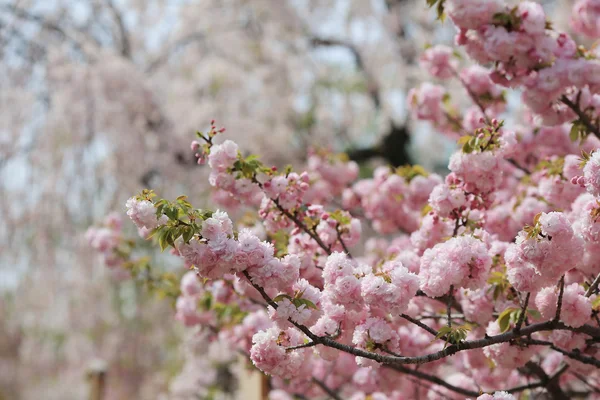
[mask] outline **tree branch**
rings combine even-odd
[[[518,320],[514,329],[517,333],[519,332],[524,321],[526,313],[527,313],[527,309],[530,297],[530,292],[527,292],[527,294],[523,305],[521,309],[521,313],[520,314]]]
[[[330,397],[335,400],[342,400],[337,393],[330,388],[322,381],[314,377],[313,376],[312,381],[315,383]]]
[[[598,274],[598,275],[592,283],[588,289],[585,294],[586,297],[590,297],[593,294],[600,284],[600,274]]]
[[[592,122],[592,121],[584,111],[580,109],[579,100],[576,104],[565,95],[563,95],[560,100],[572,110],[578,116],[580,121],[585,125],[588,130],[594,134],[600,139],[600,128]]]
[[[121,50],[121,55],[129,59],[131,58],[131,46],[128,32],[126,28],[121,14],[114,4],[112,0],[105,0],[116,22],[119,31]]]
[[[564,292],[564,274],[559,282],[559,293],[557,303],[557,307],[556,314],[554,320],[559,322],[561,314],[562,303]]]

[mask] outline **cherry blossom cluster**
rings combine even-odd
[[[540,5],[526,0],[513,7],[500,0],[430,0],[458,29],[456,41],[476,63],[494,66],[466,65],[466,60],[450,47],[430,46],[420,61],[440,84],[426,83],[409,93],[409,108],[414,116],[457,138],[457,148],[450,160],[445,178],[417,166],[377,167],[372,178],[357,180],[358,166],[345,158],[318,151],[310,153],[306,172],[264,165],[257,156],[245,156],[233,140],[215,141],[218,131],[212,122],[210,132],[191,145],[200,160],[210,167],[209,183],[219,191],[221,200],[231,199],[240,207],[255,214],[263,227],[258,230],[235,224],[227,212],[193,208],[184,195],[171,202],[146,191],[127,202],[128,214],[145,236],[180,257],[190,271],[182,277],[176,316],[187,326],[208,326],[271,378],[271,399],[314,398],[388,399],[427,398],[517,399],[524,393],[537,396],[545,392],[556,398],[594,396],[592,388],[600,382],[600,140],[598,61],[594,52],[579,46],[566,34],[555,32]],[[528,111],[517,121],[504,120],[506,90],[520,89]],[[583,33],[596,20],[593,2],[577,1],[573,23]],[[444,85],[455,78],[467,96],[453,95]],[[463,114],[461,97],[471,103]]]

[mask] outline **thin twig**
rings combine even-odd
[[[312,380],[314,382],[325,392],[333,399],[336,400],[342,400],[337,393],[330,388],[323,382],[317,378],[313,377]]]
[[[452,326],[452,314],[451,316],[452,308],[449,301],[447,304],[446,310],[447,314],[447,325],[450,329]],[[451,285],[450,288],[448,296],[451,297],[453,297],[454,285]]]
[[[600,139],[600,128],[592,122],[590,118],[585,113],[585,112],[580,109],[579,100],[576,104],[565,95],[563,95],[560,100],[578,115],[580,121],[586,126],[589,131],[593,133]]]
[[[559,321],[560,319],[561,313],[562,303],[564,292],[564,276],[563,274],[559,283],[559,293],[557,303],[557,308],[555,317],[555,321]]]
[[[286,348],[285,350],[288,351],[298,350],[299,349],[313,347],[317,345],[318,344],[314,342],[310,342],[304,344]]]
[[[438,335],[438,332],[434,329],[425,324],[420,321],[413,318],[405,314],[401,314],[400,316],[405,319],[414,324],[418,326],[431,334],[431,335],[436,336]],[[445,340],[445,337],[441,338]]]
[[[517,322],[515,328],[514,328],[516,332],[519,332],[523,323],[525,319],[525,316],[527,312],[527,309],[530,297],[530,292],[527,292],[527,294],[523,305]]]
[[[280,212],[293,221],[295,225],[303,231],[307,233],[312,239],[316,241],[319,246],[328,254],[326,255],[331,255],[332,252],[329,246],[326,245],[319,237],[316,233],[311,230],[301,221],[297,217],[281,206],[277,199],[271,199]]]
[[[347,247],[343,239],[342,240],[342,235],[340,230],[340,226],[338,222],[336,225],[336,229],[337,235],[338,240],[342,246],[342,247],[349,258],[352,259],[353,257]]]
[[[456,386],[453,385],[436,376],[430,375],[421,371],[404,366],[400,365],[385,365],[385,367],[392,369],[405,374],[414,376],[419,379],[428,381],[438,385],[446,388],[456,393],[466,396],[476,397],[480,394],[477,392],[473,391]]]
[[[583,355],[582,353],[575,351],[570,351],[560,348],[556,346],[551,342],[541,340],[531,339],[525,339],[524,342],[528,344],[537,345],[547,346],[556,351],[570,358],[578,361],[585,364],[593,365],[598,368],[600,368],[600,360],[590,356]]]
[[[131,46],[128,32],[121,14],[115,5],[112,0],[105,0],[116,22],[119,31],[121,50],[121,54],[126,58],[131,58]]]
[[[507,163],[508,162],[520,170],[528,175],[532,174],[531,173],[531,171],[517,163],[514,159],[510,158],[506,158]]]
[[[600,274],[598,274],[598,275],[592,283],[588,289],[585,294],[586,297],[590,297],[593,294],[600,284]]]

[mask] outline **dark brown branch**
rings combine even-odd
[[[477,96],[471,89],[466,82],[462,79],[457,71],[453,71],[455,76],[460,82],[466,90],[468,93],[472,101],[475,103],[482,113],[487,124],[491,126],[491,121],[488,116],[487,116],[485,107],[481,102]]]
[[[446,295],[434,298],[431,299],[437,300],[445,304],[450,304],[453,308],[461,313],[463,313],[462,307],[458,301],[452,296],[451,296]],[[423,297],[430,297],[420,290],[418,290],[416,294],[416,296]]]
[[[405,319],[414,324],[418,326],[431,334],[431,335],[436,336],[438,335],[438,332],[434,329],[425,324],[420,321],[413,318],[405,314],[401,314],[400,316]],[[446,340],[445,337],[442,337],[443,340]]]
[[[562,306],[562,302],[564,293],[564,274],[559,282],[559,293],[557,303],[557,307],[556,314],[554,319],[555,321],[559,321],[560,319]]]
[[[565,95],[563,95],[560,100],[572,110],[578,116],[580,121],[585,125],[588,130],[594,134],[600,139],[600,127],[594,124],[587,114],[581,109],[578,100],[576,103],[571,100]]]
[[[446,309],[447,317],[447,325],[450,329],[452,326],[452,316],[451,311],[452,313],[452,308],[450,302],[448,302],[447,305]],[[454,290],[454,285],[451,285],[450,288],[448,296],[450,298],[454,298],[453,294]]]
[[[573,371],[570,371],[570,373],[592,390],[597,393],[600,393],[600,388],[588,382],[588,381],[585,377],[578,373]]]
[[[521,309],[521,312],[519,316],[518,320],[514,329],[517,333],[519,332],[523,323],[525,319],[525,316],[527,312],[527,309],[530,297],[530,292],[527,292],[527,294],[523,305]]]
[[[304,348],[313,347],[317,345],[315,342],[310,342],[301,345],[290,347],[285,349],[286,351],[290,351]]]
[[[344,241],[342,238],[342,233],[341,235],[340,226],[338,222],[336,225],[336,231],[338,240],[348,257],[351,259],[353,258]]]
[[[590,297],[596,290],[600,284],[600,274],[598,274],[598,275],[592,283],[588,289],[585,294],[586,297]]]
[[[578,361],[582,363],[592,365],[600,369],[600,360],[593,357],[584,355],[577,351],[570,351],[560,348],[556,346],[551,342],[540,340],[530,339],[526,339],[525,343],[534,345],[538,345],[547,346],[556,351],[570,358]]]
[[[513,165],[515,167],[528,175],[532,174],[531,173],[531,171],[517,163],[514,159],[510,158],[507,158],[506,161]]]
[[[325,384],[325,383],[318,379],[313,377],[312,380],[314,382],[330,397],[335,400],[341,400],[341,397],[334,391]]]
[[[312,239],[316,241],[319,246],[325,251],[327,255],[331,255],[331,250],[319,237],[315,232],[310,229],[301,221],[297,217],[280,205],[277,199],[271,199],[276,206],[280,212],[290,219],[296,226],[309,235]]]
[[[131,58],[131,46],[128,32],[126,28],[121,14],[114,4],[112,0],[106,0],[107,5],[113,15],[117,25],[119,32],[121,51],[121,55],[129,59]]]
[[[478,392],[473,391],[456,386],[453,385],[436,376],[430,375],[421,371],[404,366],[400,365],[385,365],[385,367],[389,368],[394,370],[408,375],[415,376],[416,378],[430,382],[446,388],[456,393],[466,396],[472,396],[476,397],[480,395]]]
[[[558,380],[559,376],[569,367],[565,364],[552,378],[548,376],[541,366],[536,363],[530,360],[525,366],[526,370],[532,374],[538,377],[540,381],[546,389],[549,394],[553,400],[568,400],[568,398],[560,386]]]
[[[258,285],[257,285],[252,281],[250,276],[248,272],[247,271],[243,271],[244,276],[248,279],[249,283],[260,293],[263,298],[267,303],[269,305],[275,309],[279,308],[278,307],[277,303],[274,302],[266,293],[263,288]]]

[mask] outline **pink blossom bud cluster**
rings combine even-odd
[[[117,248],[123,240],[121,228],[122,228],[122,221],[120,216],[116,213],[110,213],[105,219],[102,227],[89,227],[85,234],[85,237],[89,245],[95,250],[102,253],[104,262],[107,267],[112,268],[116,267],[122,264],[123,260],[116,251]]]
[[[460,236],[438,244],[425,251],[421,260],[419,275],[421,290],[431,297],[439,297],[449,292],[451,286],[476,289],[484,285],[488,277],[492,261],[486,245],[480,240],[471,236]]]
[[[359,171],[359,167],[356,162],[346,160],[343,156],[331,154],[326,151],[322,151],[310,150],[307,162],[307,169],[310,179],[310,188],[304,195],[305,202],[320,204],[327,204],[335,197],[340,195],[344,189],[358,178]]]
[[[585,296],[585,291],[583,287],[576,283],[565,286],[561,306],[561,320],[568,326],[577,328],[590,321],[592,310],[591,299]],[[550,319],[556,316],[558,300],[558,290],[554,287],[547,287],[540,290],[537,294],[534,302],[544,318]]]
[[[450,47],[443,45],[438,45],[426,49],[422,54],[420,58],[420,64],[433,76],[437,78],[444,79],[450,78],[456,74],[456,69],[458,66],[458,60],[454,54],[454,50]]]
[[[575,31],[594,39],[600,37],[600,3],[596,0],[577,0],[573,7],[572,21],[572,26]]]
[[[150,200],[133,197],[126,201],[127,214],[129,217],[140,230],[151,230],[160,225],[164,225],[168,219],[165,215],[157,217],[157,211],[153,203]]]
[[[189,271],[183,275],[180,285],[181,295],[177,298],[176,305],[176,311],[175,318],[186,326],[192,326],[200,324],[207,324],[214,320],[214,317],[212,313],[207,311],[201,313],[198,309],[198,304],[202,297],[206,292],[204,288],[201,284],[197,273],[193,271]]]
[[[523,101],[535,113],[540,116],[546,125],[557,125],[575,119],[576,116],[562,100],[562,96],[570,95],[569,89],[574,87],[587,90],[594,96],[600,92],[598,77],[600,63],[595,56],[583,57],[574,41],[567,34],[554,32],[547,23],[545,13],[541,5],[530,1],[523,1],[513,8],[508,7],[504,1],[498,0],[481,2],[468,0],[449,0],[445,2],[447,13],[459,30],[455,42],[464,48],[471,58],[481,64],[495,63],[495,67],[490,76],[494,82],[507,87],[524,86]],[[573,25],[576,31],[586,34],[592,34],[597,31],[598,7],[594,1],[579,1],[574,5]]]
[[[575,234],[572,225],[566,215],[560,212],[542,213],[534,227],[530,227],[528,232],[524,230],[518,233],[515,243],[511,244],[506,251],[505,255],[509,282],[517,289],[525,292],[538,290],[543,286],[556,284],[562,275],[569,270],[578,266],[578,261],[583,250],[584,243],[581,237]]]
[[[441,177],[435,174],[428,174],[412,176],[403,176],[386,167],[376,168],[373,178],[358,181],[351,189],[347,189],[343,194],[343,206],[350,210],[356,207],[363,208],[365,216],[371,220],[375,229],[380,233],[391,233],[400,230],[411,232],[418,228],[418,222],[423,208],[426,204],[430,194],[434,187],[442,181]]]

